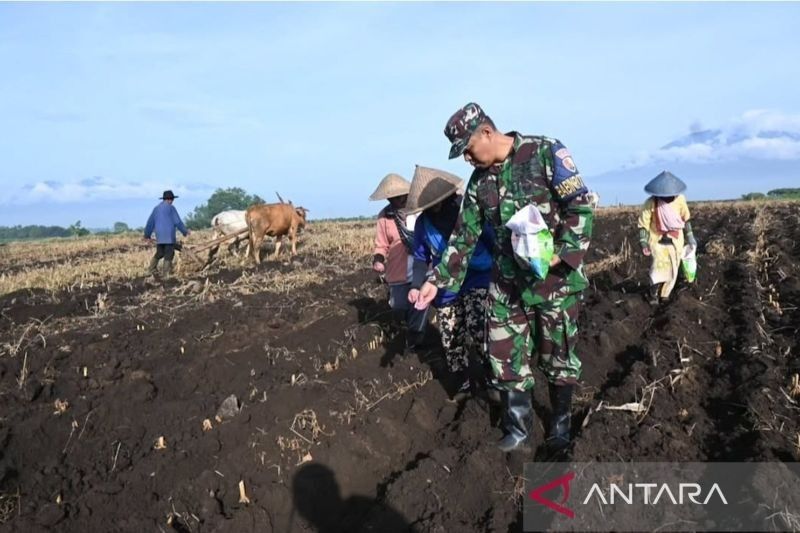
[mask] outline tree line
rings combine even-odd
[[[780,189],[769,190],[766,194],[759,192],[753,192],[742,195],[742,200],[760,200],[783,199],[800,199],[800,188],[778,188]]]
[[[220,188],[216,189],[206,202],[196,207],[185,219],[185,224],[189,229],[196,230],[210,227],[212,218],[217,214],[223,211],[230,210],[246,210],[250,205],[266,203],[261,197],[255,194],[249,194],[241,188],[234,187],[224,189]]]
[[[217,188],[205,203],[199,205],[185,217],[185,224],[189,229],[196,230],[210,227],[212,217],[223,211],[230,210],[246,210],[250,205],[266,203],[264,199],[256,194],[249,194],[244,189],[237,187],[230,188]],[[38,239],[56,237],[77,237],[87,235],[92,232],[82,226],[79,220],[68,227],[35,225],[6,227],[0,227],[0,241]],[[132,228],[123,222],[115,222],[111,231],[93,232],[99,234],[124,233],[130,231],[140,231],[144,228]],[[326,219],[330,221],[355,221],[371,219],[375,216],[367,217],[360,216]]]
[[[186,216],[185,221],[187,227],[194,230],[210,227],[213,216],[222,211],[229,210],[243,210],[252,205],[266,203],[259,195],[249,194],[241,188],[234,187],[224,189],[220,188],[215,191],[206,202],[198,206]],[[92,233],[82,226],[80,220],[68,227],[35,225],[0,227],[0,241],[27,240],[60,237],[79,237]],[[95,234],[123,233],[135,230],[123,222],[115,222],[111,231],[95,232]],[[140,231],[144,228],[138,228],[134,231]]]
[[[68,227],[57,226],[33,225],[0,226],[0,241],[30,240],[48,238],[79,237],[88,235],[92,232],[82,226],[81,221],[77,221]],[[116,222],[113,227],[113,231],[99,232],[94,233],[98,234],[123,233],[132,230],[125,222]]]
[[[265,200],[256,194],[250,194],[238,187],[224,189],[218,188],[206,202],[196,207],[185,219],[186,226],[190,229],[195,230],[211,227],[211,219],[220,212],[228,210],[245,210],[252,205],[265,203]],[[325,221],[336,222],[361,221],[374,219],[374,216],[361,216],[324,219]]]

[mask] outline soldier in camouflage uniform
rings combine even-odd
[[[422,287],[420,299],[424,302],[434,298],[439,289],[457,292],[464,278],[469,260],[486,221],[492,226],[496,234],[488,326],[488,352],[494,376],[493,384],[501,390],[504,404],[503,427],[506,435],[497,445],[504,451],[528,449],[533,418],[531,390],[535,383],[529,362],[534,349],[538,354],[538,364],[549,383],[553,415],[547,442],[552,450],[564,450],[570,442],[570,414],[573,391],[581,372],[581,362],[576,352],[577,322],[583,290],[589,285],[581,267],[591,236],[593,214],[586,188],[568,150],[558,140],[512,132],[501,134],[477,104],[470,103],[455,113],[446,124],[445,134],[452,143],[450,159],[463,155],[475,168],[467,187],[460,217],[432,282]],[[517,211],[529,204],[535,205],[544,217],[554,238],[555,255],[546,279],[540,280],[516,261],[511,244],[511,232],[505,225]]]

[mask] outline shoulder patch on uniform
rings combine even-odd
[[[560,159],[565,168],[571,172],[577,172],[577,169],[572,158],[572,157],[567,148],[561,148],[556,151],[555,156],[556,158]]]
[[[552,185],[558,199],[562,201],[567,201],[581,194],[588,193],[588,189],[585,185],[581,177],[570,153],[566,147],[559,141],[554,141],[551,148],[553,156],[553,178]]]

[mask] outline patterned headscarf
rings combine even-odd
[[[400,238],[409,254],[412,253],[413,249],[414,233],[413,228],[409,229],[406,227],[405,216],[402,212],[396,209],[390,204],[386,209],[386,216],[393,219],[397,228]]]

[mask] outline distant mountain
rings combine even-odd
[[[688,184],[687,195],[689,200],[739,198],[748,192],[762,192],[781,187],[800,187],[800,117],[783,115],[765,111],[750,111],[726,127],[710,129],[696,129],[688,134],[672,140],[656,150],[639,154],[628,163],[617,169],[587,178],[589,186],[600,193],[602,205],[639,203],[647,197],[642,188],[647,182],[663,170],[670,170]]]
[[[750,192],[762,192],[781,187],[800,187],[800,161],[767,161],[752,159],[744,159],[737,161],[721,161],[702,163],[683,162],[667,164],[652,164],[640,167],[622,169],[586,178],[589,187],[599,192],[601,199],[601,204],[606,206],[618,203],[629,204],[638,204],[648,198],[643,189],[645,184],[663,170],[669,170],[686,182],[688,187],[686,193],[688,200],[729,199],[737,199]]]
[[[661,150],[669,150],[673,148],[679,148],[702,144],[710,146],[724,146],[731,147],[739,144],[744,145],[759,139],[768,140],[784,140],[788,142],[800,142],[800,133],[796,133],[776,130],[760,131],[750,134],[742,131],[734,132],[725,132],[719,129],[694,132],[671,142],[661,147]]]
[[[684,147],[699,143],[714,144],[720,136],[722,132],[721,130],[704,130],[706,131],[693,132],[686,136],[671,142],[660,148],[663,150],[668,150],[677,147]]]

